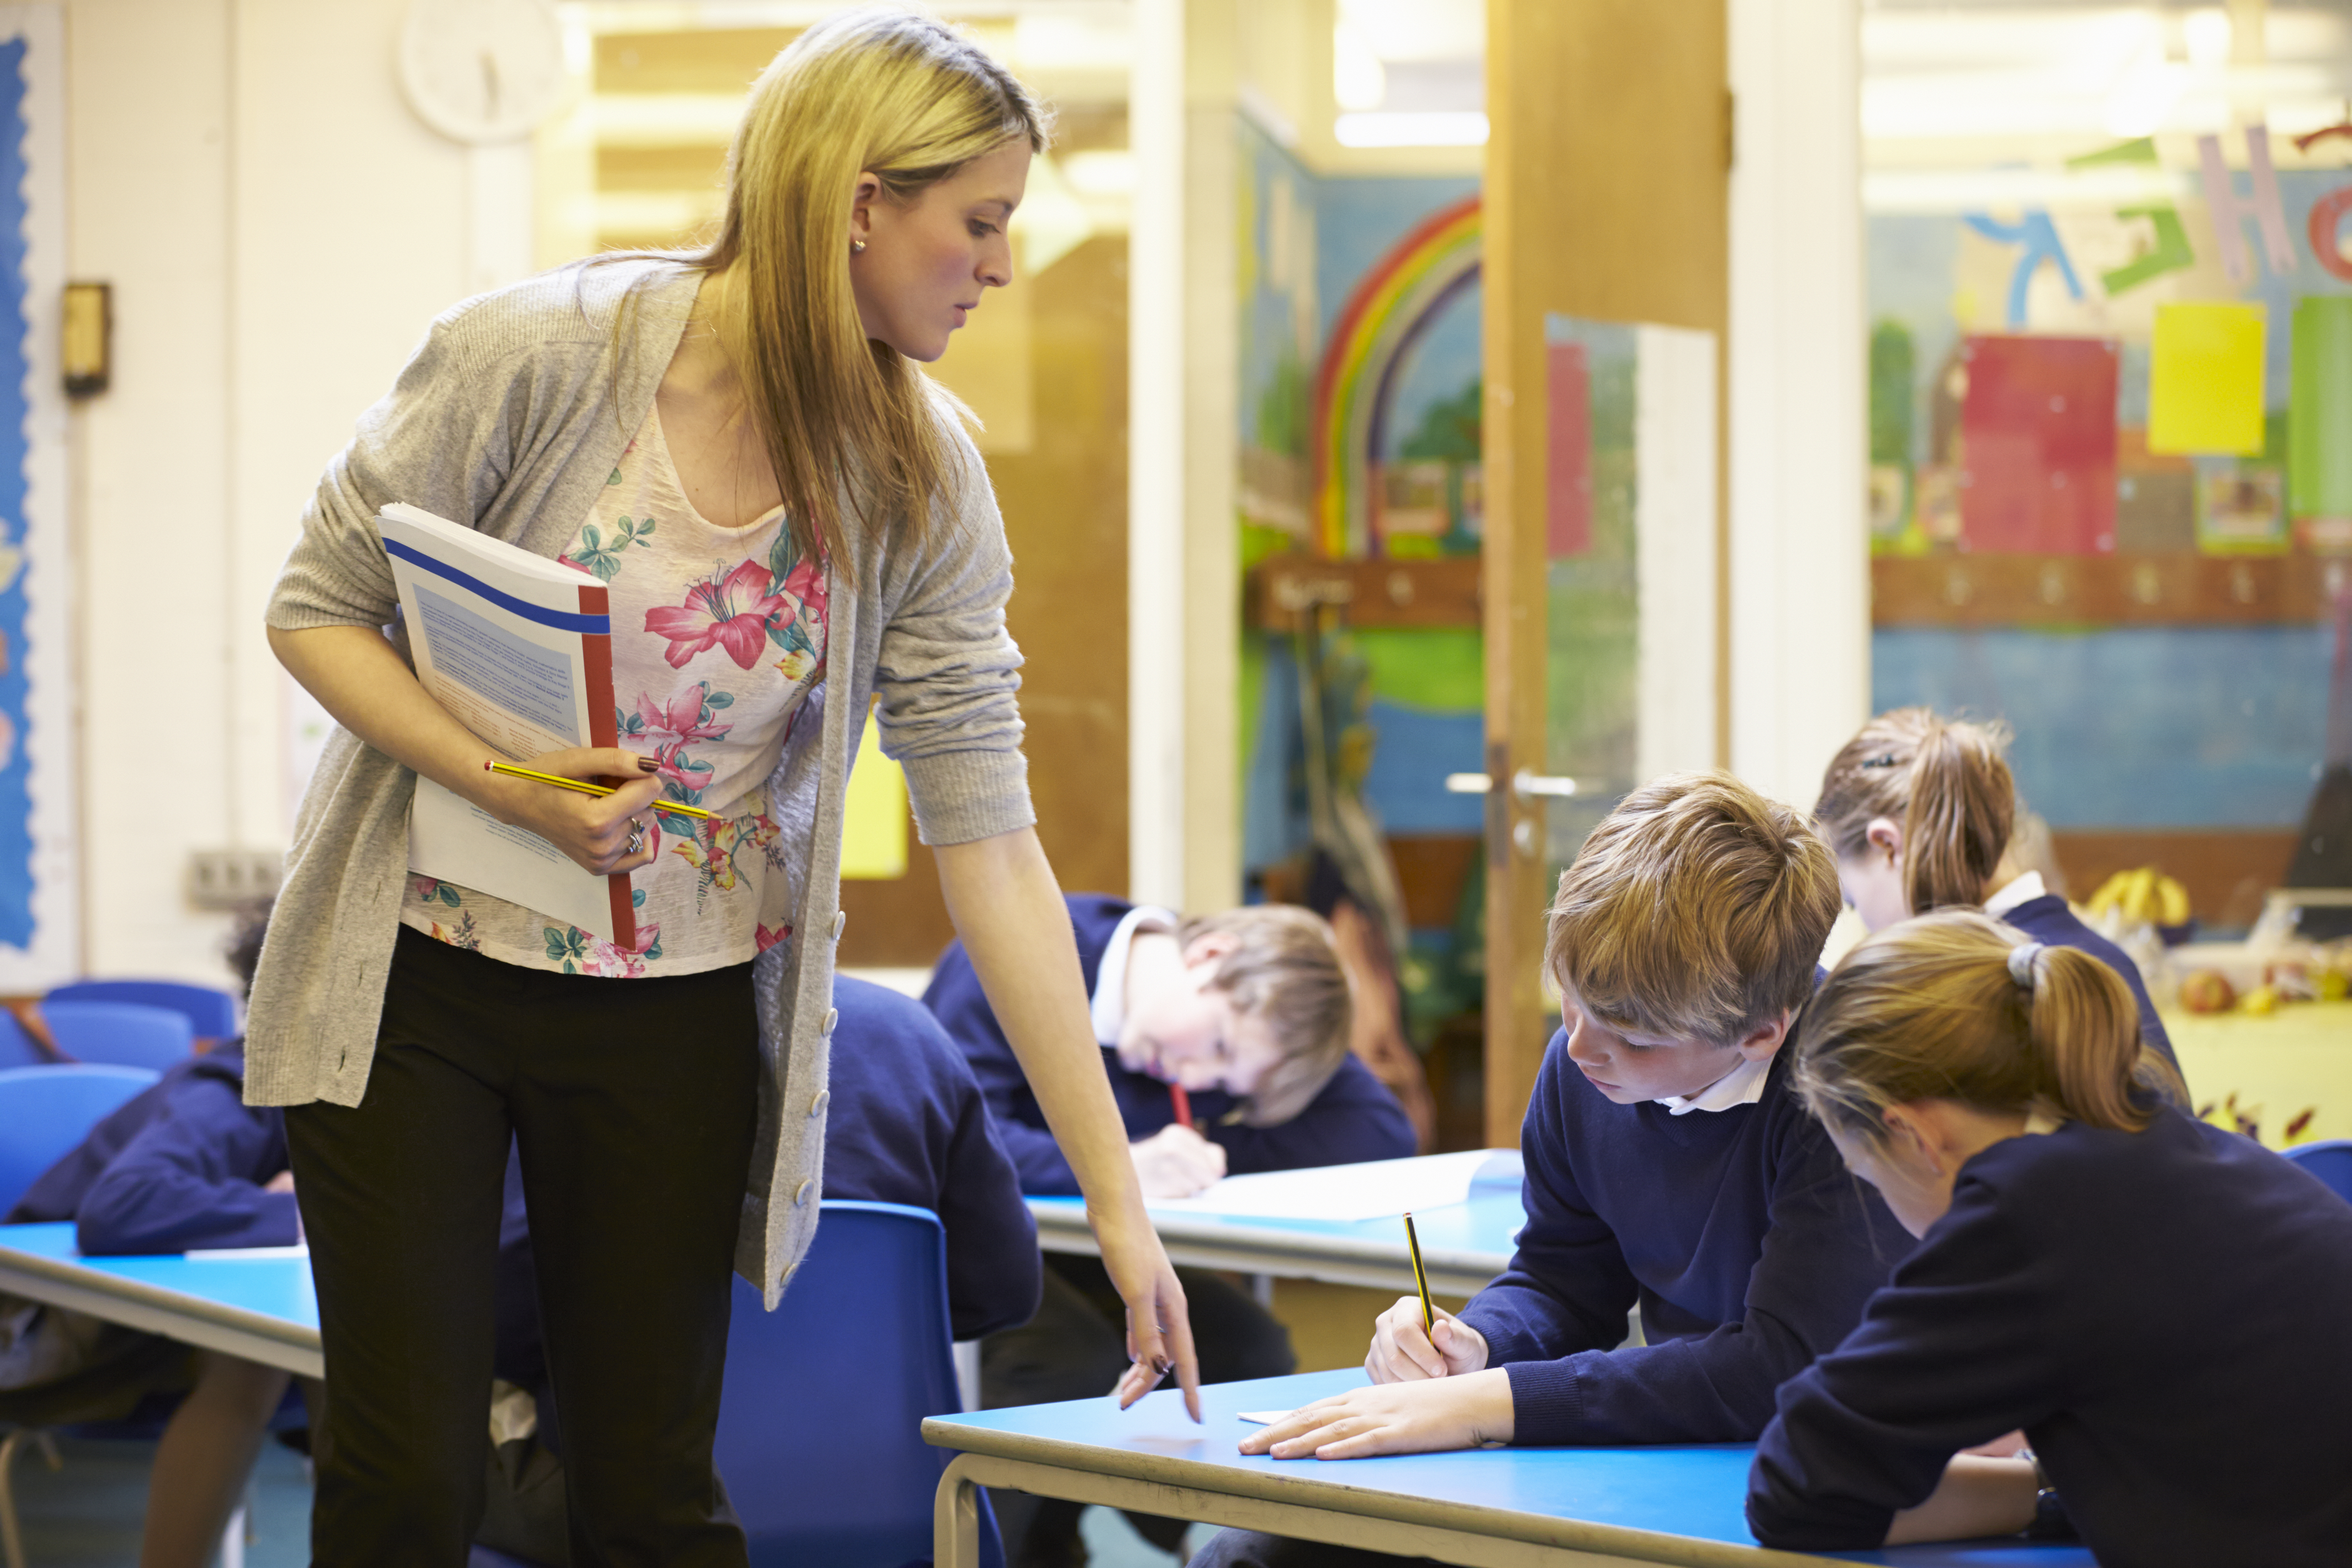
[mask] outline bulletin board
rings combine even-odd
[[[0,991],[22,992],[73,978],[79,970],[74,714],[70,636],[71,582],[67,504],[66,414],[58,354],[65,271],[64,33],[58,5],[0,5]]]

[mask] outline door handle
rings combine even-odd
[[[1523,799],[1573,797],[1578,792],[1577,780],[1569,776],[1536,774],[1531,769],[1522,767],[1513,773],[1511,779],[1512,793]],[[1485,773],[1456,773],[1445,776],[1444,786],[1449,793],[1483,795],[1492,792],[1494,785],[1491,774]]]

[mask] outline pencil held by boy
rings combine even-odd
[[[1563,1026],[1549,1045],[1522,1130],[1527,1221],[1509,1270],[1425,1332],[1419,1299],[1406,1296],[1380,1318],[1365,1363],[1375,1386],[1309,1406],[1244,1442],[1244,1452],[1338,1458],[1509,1442],[1538,1445],[1751,1440],[1771,1416],[1774,1389],[1844,1334],[1907,1243],[1880,1205],[1857,1191],[1826,1137],[1790,1092],[1783,1045],[1818,976],[1816,960],[1840,904],[1830,850],[1801,816],[1719,773],[1663,778],[1629,795],[1595,831],[1560,881],[1550,916],[1545,960],[1563,995]],[[1638,1302],[1646,1345],[1615,1349]]]

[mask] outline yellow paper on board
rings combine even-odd
[[[2265,445],[2263,385],[2265,313],[2263,304],[2199,302],[2158,305],[2156,314],[2151,359],[2148,450],[2167,454],[2249,454],[2261,452]]]
[[[845,795],[841,874],[844,879],[893,879],[904,877],[908,869],[909,811],[904,771],[880,751],[877,722],[869,710],[855,768]]]

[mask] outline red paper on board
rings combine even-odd
[[[1591,549],[1592,535],[1591,372],[1584,344],[1555,342],[1546,345],[1548,391],[1547,490],[1547,558],[1554,560],[1584,554]]]
[[[1961,353],[1968,382],[1963,402],[1960,476],[1961,547],[1969,551],[2046,554],[2111,553],[2116,541],[2117,346],[2111,339],[1979,336],[1967,339]]]

